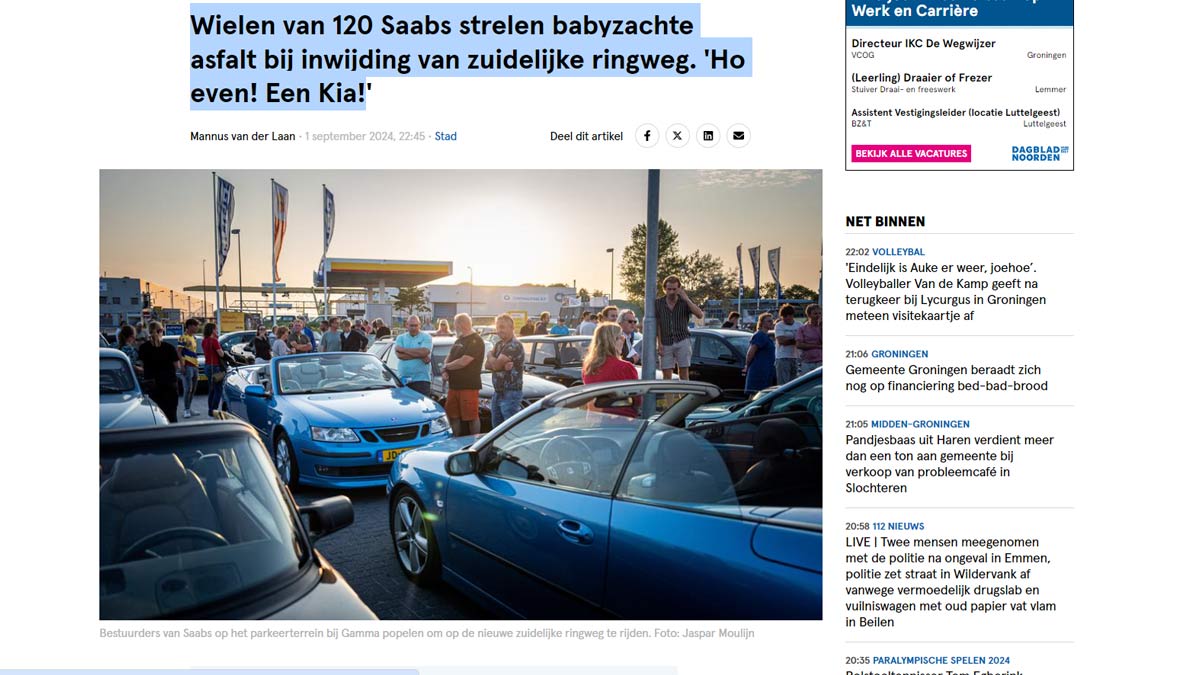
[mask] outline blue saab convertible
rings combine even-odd
[[[403,452],[452,436],[443,409],[432,400],[402,385],[396,377],[376,358],[366,353],[332,353],[296,354],[277,358],[266,364],[231,369],[224,383],[223,409],[253,425],[272,452],[273,461],[281,477],[294,489],[299,483],[332,488],[383,486],[392,463]]]
[[[673,380],[604,383],[569,389],[539,400],[486,435],[445,440],[399,457],[389,476],[390,530],[402,573],[421,586],[443,580],[500,614],[521,618],[736,619],[821,619],[822,560],[821,433],[812,414],[801,410],[684,428],[689,412],[719,397],[722,391],[712,384]]]

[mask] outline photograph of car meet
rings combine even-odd
[[[117,171],[100,172],[100,619],[493,619],[814,620],[822,617],[821,173],[817,171]]]

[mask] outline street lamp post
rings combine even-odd
[[[202,259],[202,287],[203,299],[201,313],[206,314],[207,297],[206,282],[206,259]]]
[[[615,295],[615,248],[607,248],[606,252],[610,253],[610,289],[609,304],[611,304]]]
[[[469,313],[473,316],[474,311],[473,294],[474,289],[473,280],[473,268],[470,266],[468,266],[468,270],[470,275],[469,286]]]
[[[238,260],[239,302],[239,310],[244,312],[244,301],[242,285],[243,285],[242,276],[242,261],[240,247],[240,228],[231,229],[231,234],[237,236]]]

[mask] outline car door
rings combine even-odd
[[[557,381],[555,374],[557,367],[557,352],[555,343],[551,341],[532,341],[532,346],[527,354],[526,369],[536,375]]]
[[[711,356],[713,349],[713,340],[710,336],[694,334],[691,336],[692,348],[692,354],[689,378],[695,380],[716,384],[724,389],[724,385],[714,379],[716,372],[716,365]]]
[[[483,463],[480,472],[451,481],[445,506],[449,544],[444,554],[447,567],[517,613],[528,618],[594,618],[602,616],[608,546],[608,529],[612,485],[641,422],[634,419],[601,425],[585,410],[552,409],[540,411],[508,430],[480,452]],[[585,479],[582,473],[568,476],[566,464],[591,463],[595,476]],[[567,448],[587,459],[561,461]],[[624,436],[630,441],[624,447],[612,438]]]
[[[744,389],[745,377],[742,372],[744,357],[739,354],[737,349],[722,337],[714,336],[705,336],[708,343],[705,355],[710,373],[710,381],[724,389],[733,390],[739,390]]]
[[[248,369],[237,369],[228,375],[223,386],[223,401],[229,413],[241,419],[247,419],[246,400],[244,390],[248,383],[246,379]]]
[[[814,619],[821,618],[821,554],[819,453],[814,468],[799,464],[788,467],[789,474],[774,468],[776,479],[791,480],[797,470],[810,476],[796,500],[808,503],[802,510],[808,518],[776,518],[794,510],[782,505],[758,504],[739,495],[748,475],[760,479],[754,493],[779,501],[780,489],[772,490],[762,478],[762,461],[775,461],[766,447],[755,447],[758,420],[706,426],[683,430],[652,423],[643,435],[618,486],[610,523],[609,574],[604,607],[620,617],[632,619]],[[786,444],[800,446],[806,441],[799,436]],[[793,497],[788,484],[782,484],[784,497]],[[781,450],[777,458],[791,457]]]
[[[279,396],[278,392],[271,389],[273,383],[270,379],[271,365],[267,364],[258,369],[254,375],[248,379],[249,383],[263,386],[268,396],[264,397],[250,396],[245,396],[246,415],[244,419],[258,430],[269,442],[271,430],[271,410],[274,400],[272,396]]]
[[[692,335],[693,347],[692,365],[690,375],[691,379],[713,383],[725,390],[740,390],[744,388],[744,376],[741,372],[742,363],[733,347],[717,335]]]

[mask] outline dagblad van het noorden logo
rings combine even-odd
[[[1069,153],[1069,146],[1041,146],[1037,145],[1027,146],[1021,146],[1012,145],[1012,162],[1056,162],[1063,161],[1064,156]]]

